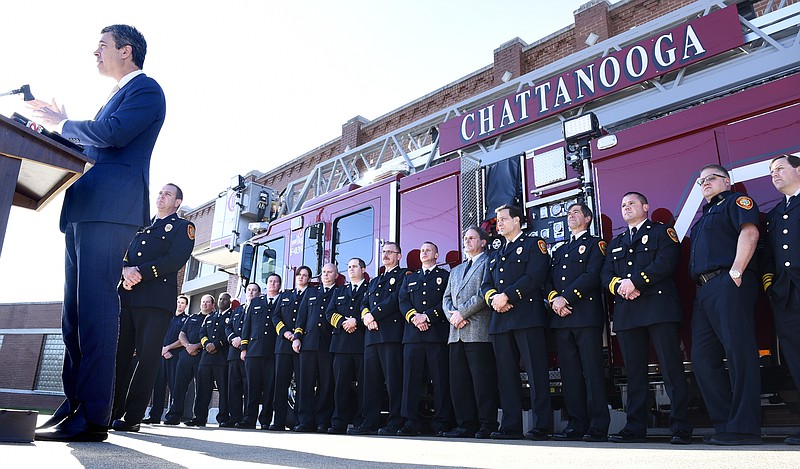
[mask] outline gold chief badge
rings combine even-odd
[[[538,245],[540,249],[543,254],[547,254],[547,246],[545,241],[541,239],[538,241]]]
[[[672,228],[671,227],[667,229],[667,233],[669,236],[675,243],[679,243],[679,240],[676,231]]]
[[[188,225],[187,230],[187,235],[190,240],[194,240],[195,238],[195,227],[192,225]]]

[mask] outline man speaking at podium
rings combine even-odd
[[[66,191],[59,224],[66,241],[64,298],[62,316],[62,329],[65,351],[62,379],[66,399],[44,427],[53,427],[51,431],[37,433],[36,440],[75,441],[104,441],[110,420],[114,380],[114,369],[119,327],[120,302],[116,287],[121,274],[126,247],[139,228],[149,221],[149,171],[151,154],[165,117],[165,98],[159,85],[141,71],[147,49],[145,39],[139,31],[128,25],[113,25],[102,29],[98,48],[94,52],[100,74],[114,79],[117,83],[108,101],[92,121],[69,120],[63,108],[38,101],[34,102],[36,116],[65,137],[85,147],[85,154],[95,160],[95,165]]]

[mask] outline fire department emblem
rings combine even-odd
[[[521,255],[523,251],[523,247],[521,246],[516,249],[516,253],[517,255]]]
[[[442,279],[441,277],[437,277],[436,281],[437,285],[441,285],[442,283]]]
[[[394,285],[395,283],[395,278],[390,278],[390,282],[389,280],[390,285]]]
[[[668,228],[667,231],[667,233],[672,240],[676,243],[680,242],[679,241],[676,231],[672,228]]]
[[[165,225],[165,230],[166,232],[170,232],[172,230],[173,226],[172,224],[169,224]]]
[[[607,243],[604,241],[600,241],[598,245],[601,251],[604,256],[606,255]]]
[[[540,239],[538,242],[538,245],[540,249],[543,254],[547,254],[547,246],[545,241]]]
[[[499,238],[495,238],[492,242],[492,244],[491,245],[493,250],[498,250],[501,248],[502,242]]]
[[[195,227],[191,225],[188,225],[187,230],[187,235],[190,240],[194,240],[195,238]]]
[[[585,245],[581,245],[578,250],[579,254],[583,254],[586,250],[586,246]]]
[[[642,238],[642,244],[647,244],[648,240],[649,240],[649,236],[648,235],[644,235]]]
[[[736,203],[738,206],[746,210],[750,210],[753,206],[754,204],[752,199],[746,196],[742,196],[738,198],[737,197]]]

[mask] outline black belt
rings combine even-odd
[[[698,275],[697,285],[702,286],[709,282],[712,279],[722,273],[723,273],[724,269],[717,269],[717,270]]]

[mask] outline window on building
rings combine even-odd
[[[284,237],[279,237],[258,245],[256,256],[255,275],[255,281],[265,288],[267,278],[270,274],[275,273],[281,275],[282,279],[285,272],[284,255],[285,240]]]
[[[324,246],[324,223],[317,223],[306,228],[304,235],[303,264],[312,269],[312,277],[318,276],[321,272],[323,262]]]
[[[63,387],[61,375],[65,351],[65,347],[61,335],[57,334],[47,334],[45,338],[40,357],[38,372],[36,378],[35,390],[40,391],[44,391],[63,392]]]
[[[0,334],[0,349],[2,349],[3,339],[4,335]]]
[[[186,276],[185,280],[188,281],[196,279],[213,274],[217,271],[217,267],[213,265],[202,262],[191,256],[186,271]]]
[[[334,219],[333,228],[332,262],[336,264],[339,272],[345,272],[350,258],[359,257],[368,265],[372,262],[374,246],[373,240],[374,229],[374,209],[370,207],[363,210]]]

